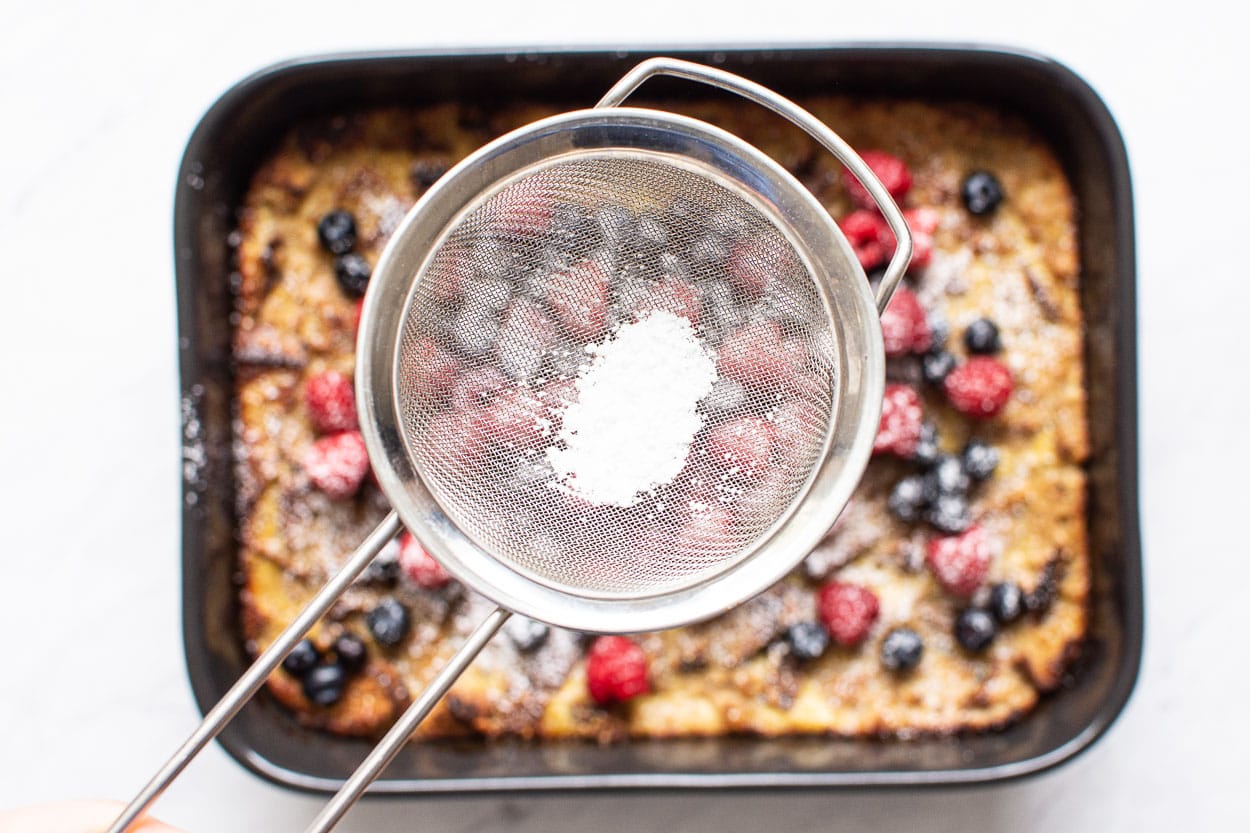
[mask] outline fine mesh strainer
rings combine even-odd
[[[861,477],[877,427],[884,383],[884,355],[878,318],[911,259],[911,239],[901,213],[863,161],[821,121],[765,88],[726,72],[670,59],[652,59],[631,71],[592,109],[551,117],[508,134],[464,160],[430,189],[395,232],[377,265],[364,303],[357,346],[357,403],[373,470],[394,510],[253,665],[110,829],[124,831],[238,710],[389,539],[406,526],[456,579],[498,604],[310,825],[308,831],[329,831],[384,768],[434,705],[513,611],[566,629],[622,634],[673,627],[720,614],[773,584],[797,564],[826,532]],[[643,81],[659,73],[699,81],[739,94],[791,120],[837,157],[867,187],[899,242],[875,298],[853,252],[821,204],[775,161],[726,131],[674,113],[618,106]]]

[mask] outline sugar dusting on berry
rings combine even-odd
[[[627,507],[636,504],[645,493],[672,481],[684,467],[692,441],[704,422],[696,407],[717,379],[715,360],[699,340],[687,319],[661,310],[620,327],[604,341],[586,347],[593,360],[577,378],[578,399],[564,410],[562,430],[545,454],[557,475],[558,487],[595,504]]]

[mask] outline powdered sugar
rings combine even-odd
[[[688,320],[666,311],[654,311],[637,320],[621,326],[603,342],[586,346],[593,359],[577,378],[577,400],[566,408],[558,439],[545,452],[557,476],[556,486],[594,504],[626,507],[636,504],[644,494],[672,481],[684,467],[693,439],[704,423],[696,407],[717,379],[715,360],[696,335]]]

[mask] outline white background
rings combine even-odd
[[[1247,618],[1250,552],[1246,536],[1250,295],[1244,84],[1250,74],[1243,28],[1209,0],[1179,4],[1165,17],[1139,2],[795,2],[685,4],[671,0],[588,2],[305,2],[283,6],[226,0],[189,8],[170,3],[21,3],[4,0],[0,33],[0,653],[0,808],[59,797],[128,797],[196,722],[179,637],[179,418],[170,230],[176,164],[197,118],[226,87],[259,67],[294,55],[360,48],[487,45],[829,42],[855,39],[990,42],[1030,48],[1068,63],[1104,96],[1127,138],[1137,198],[1143,527],[1147,569],[1147,643],[1138,691],[1109,735],[1076,761],[1042,777],[996,787],[910,792],[555,797],[373,802],[355,811],[340,828],[346,831],[513,830],[1062,830],[1067,831],[1245,829],[1250,821],[1250,725]],[[302,830],[318,801],[261,783],[212,746],[158,805],[158,814],[194,832]]]

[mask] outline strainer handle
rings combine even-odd
[[[618,81],[595,106],[599,108],[618,106],[646,80],[657,75],[667,75],[707,84],[746,98],[778,114],[806,132],[841,162],[863,185],[876,203],[896,239],[897,244],[876,293],[877,308],[879,313],[884,311],[910,263],[913,250],[912,235],[902,213],[878,178],[856,152],[824,123],[792,101],[757,83],[725,71],[678,59],[658,57],[643,61]]]
[[[273,641],[206,715],[201,723],[127,806],[108,829],[107,833],[124,833],[150,806],[203,748],[210,742],[256,693],[293,647],[327,611],[388,542],[401,530],[402,526],[396,513],[392,511],[351,554],[340,569],[315,595],[300,613]]]
[[[464,643],[395,723],[306,829],[305,833],[326,833],[346,814],[370,785],[397,754],[430,711],[509,617],[511,612],[498,607],[480,623]]]

